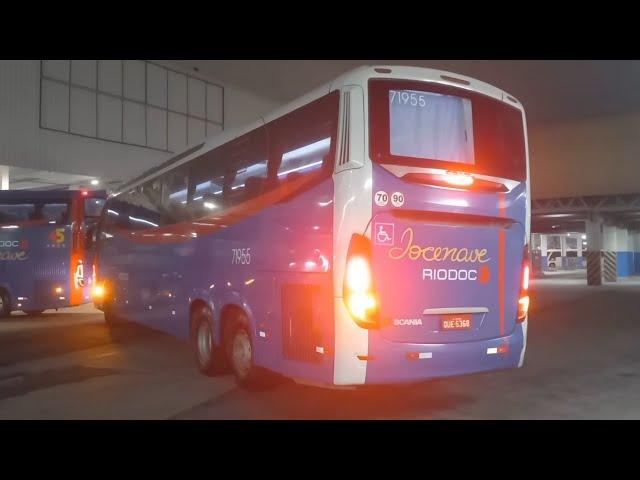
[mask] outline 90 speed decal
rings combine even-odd
[[[403,207],[405,200],[403,192],[395,192],[390,195],[384,191],[377,191],[374,196],[374,200],[376,205],[380,207],[384,207],[388,205],[389,201],[391,201],[391,204],[395,207]]]

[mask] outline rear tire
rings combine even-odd
[[[239,385],[244,388],[251,390],[263,389],[271,387],[274,383],[272,374],[264,369],[255,365],[253,359],[253,343],[248,324],[248,319],[244,313],[239,313],[235,319],[230,320],[225,336],[225,352],[229,363]]]
[[[111,330],[115,328],[121,321],[112,311],[111,307],[107,305],[105,305],[103,310],[105,322],[106,326]]]
[[[112,342],[119,342],[123,340],[124,336],[122,330],[123,324],[124,322],[122,318],[118,316],[113,312],[112,308],[108,302],[103,303],[103,309],[105,324]]]
[[[0,318],[8,317],[11,312],[11,299],[9,293],[4,290],[0,288]]]
[[[44,311],[45,310],[26,310],[22,312],[24,313],[30,317],[37,317],[41,315]]]
[[[192,347],[198,368],[202,374],[210,376],[226,372],[228,370],[223,348],[214,343],[213,316],[210,310],[205,307],[197,307],[191,315],[191,341]]]

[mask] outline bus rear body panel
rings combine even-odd
[[[18,242],[18,246],[13,248],[2,248],[2,279],[0,283],[6,287],[10,294],[14,310],[39,310],[70,306],[71,280],[69,273],[70,255],[70,228],[52,225],[23,225],[18,228],[3,230],[0,234],[0,242]]]
[[[451,85],[398,78],[373,78],[368,81],[369,120],[369,157],[373,164],[372,181],[372,219],[367,231],[372,247],[371,266],[378,305],[378,325],[369,330],[365,383],[409,382],[430,378],[521,366],[526,343],[526,319],[518,320],[523,281],[523,262],[526,257],[529,207],[527,154],[524,115],[518,107],[493,95]]]
[[[403,205],[394,208],[390,200],[386,208],[373,204],[374,216],[371,223],[371,239],[373,246],[373,269],[380,306],[380,328],[369,333],[369,356],[375,359],[368,362],[366,381],[372,383],[402,381],[518,366],[523,344],[523,327],[516,322],[523,253],[525,245],[524,220],[526,201],[523,182],[508,192],[498,194],[457,190],[405,182],[379,165],[374,165],[374,192],[388,192],[390,198],[395,192],[403,194]]]
[[[92,281],[92,251],[86,246],[87,229],[91,226],[88,215],[95,219],[104,202],[105,192],[82,193],[78,191],[18,191],[0,192],[0,287],[8,291],[12,310],[35,311],[79,305],[91,301],[90,292]]]

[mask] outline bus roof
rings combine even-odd
[[[366,89],[369,78],[386,78],[403,79],[439,83],[478,92],[509,104],[523,111],[521,103],[514,97],[494,86],[476,79],[447,71],[420,67],[402,66],[362,66],[346,72],[333,80],[282,106],[253,122],[215,135],[194,146],[193,145],[159,165],[147,170],[120,186],[114,195],[135,187],[171,169],[237,138],[333,91],[349,85],[358,85]]]
[[[0,193],[0,200],[22,200],[27,201],[55,199],[71,199],[77,196],[81,195],[81,190],[2,190]],[[106,191],[102,190],[87,190],[87,197],[106,197]]]

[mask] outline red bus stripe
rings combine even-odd
[[[505,231],[502,227],[499,231],[499,265],[498,278],[499,288],[498,292],[499,300],[499,311],[500,331],[500,335],[504,337],[505,329],[505,256],[506,244]],[[504,193],[499,193],[499,217],[506,217],[505,197]]]
[[[288,196],[302,191],[304,187],[321,179],[326,175],[326,171],[322,169],[302,176],[294,180],[285,182],[276,188],[255,198],[240,203],[218,214],[214,213],[199,219],[180,222],[169,226],[155,227],[133,232],[121,232],[130,234],[130,240],[140,243],[178,243],[192,238],[191,233],[199,235],[212,233],[222,228],[227,227],[244,219],[271,205],[275,204],[283,200]]]

